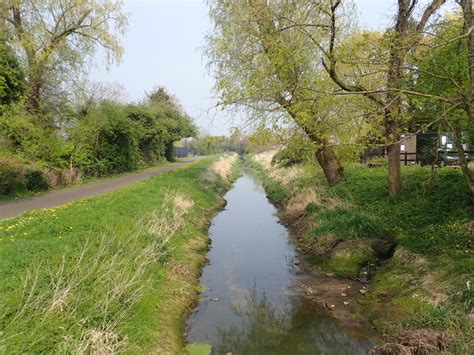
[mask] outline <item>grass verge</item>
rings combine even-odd
[[[384,336],[385,346],[379,349],[381,353],[420,353],[446,351],[465,353],[474,346],[474,292],[472,288],[474,271],[474,239],[469,227],[474,215],[474,207],[460,171],[440,168],[431,184],[429,169],[416,166],[403,167],[404,189],[394,200],[388,199],[386,170],[382,168],[371,169],[357,164],[346,166],[346,180],[333,187],[328,187],[321,169],[314,164],[301,164],[288,167],[271,166],[272,152],[266,152],[247,158],[247,163],[258,171],[271,198],[279,205],[282,218],[290,228],[298,247],[306,253],[310,264],[341,277],[360,278],[362,269],[373,275],[368,291],[363,297],[363,316],[368,317]],[[380,267],[376,266],[377,261],[382,261]]]
[[[0,223],[0,353],[87,352],[178,353],[184,351],[184,318],[196,296],[195,284],[205,259],[204,253],[207,249],[207,226],[211,217],[222,204],[221,193],[230,185],[230,180],[213,171],[218,158],[207,158],[192,165],[98,197],[79,201],[55,208],[32,212]],[[215,185],[209,185],[211,175]]]
[[[7,194],[0,194],[0,203],[29,197],[40,196],[56,191],[66,188],[92,184],[100,182],[112,180],[124,176],[136,174],[142,172],[171,164],[172,163],[168,161],[164,160],[142,167],[138,168],[132,171],[129,171],[102,176],[99,177],[95,176],[82,178],[76,182],[64,185],[59,185],[55,187],[50,187],[44,190],[37,191],[33,191],[29,190],[24,186],[17,188]],[[185,160],[180,158],[175,161],[178,162]]]

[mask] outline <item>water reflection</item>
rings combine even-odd
[[[310,300],[303,298],[291,298],[291,306],[283,308],[270,302],[265,294],[259,297],[255,286],[244,302],[232,303],[230,306],[235,315],[240,318],[240,324],[229,327],[218,327],[217,342],[214,346],[214,352],[218,354],[225,354],[231,352],[235,354],[366,354],[371,344],[355,341],[344,332],[340,330],[335,322],[327,315],[326,311]]]
[[[326,312],[302,296],[289,294],[289,287],[297,278],[293,261],[295,252],[288,240],[288,234],[285,228],[279,223],[274,206],[270,204],[260,183],[252,176],[246,172],[226,195],[227,208],[215,217],[209,232],[212,240],[212,248],[208,255],[210,262],[205,268],[200,282],[209,288],[201,296],[201,302],[196,312],[192,314],[188,322],[188,341],[194,343],[210,343],[216,354],[289,354],[351,354],[366,353],[369,345],[363,341],[352,338],[327,316]]]

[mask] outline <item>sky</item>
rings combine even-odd
[[[125,51],[122,62],[107,69],[102,64],[98,53],[96,60],[97,65],[91,72],[91,80],[110,84],[117,83],[126,89],[125,97],[133,101],[141,100],[153,87],[164,86],[177,97],[188,114],[193,117],[197,125],[209,133],[215,135],[224,135],[228,133],[229,128],[240,124],[242,118],[223,111],[212,109],[216,101],[212,88],[215,80],[206,68],[206,59],[201,52],[205,42],[205,35],[211,30],[212,25],[208,17],[205,0],[125,0],[124,11],[129,14],[130,29],[122,40]],[[366,28],[381,29],[390,24],[395,4],[395,0],[354,0],[357,5],[360,25]]]

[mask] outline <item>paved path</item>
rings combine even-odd
[[[199,157],[194,157],[182,162],[168,164],[161,167],[149,169],[139,173],[131,174],[94,183],[73,187],[63,189],[39,196],[4,202],[0,204],[0,219],[9,218],[30,210],[49,208],[65,204],[69,202],[85,198],[93,197],[137,182],[142,181],[157,175],[183,167],[200,159]]]

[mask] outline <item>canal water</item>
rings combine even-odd
[[[208,254],[209,264],[204,268],[200,283],[207,288],[201,295],[199,306],[187,321],[187,335],[189,343],[206,343],[212,346],[213,354],[367,354],[372,345],[367,340],[353,338],[334,321],[325,310],[300,294],[291,292],[292,286],[302,275],[295,262],[296,253],[289,239],[288,233],[277,217],[275,208],[268,200],[261,184],[249,171],[244,171],[244,175],[236,181],[233,188],[224,196],[227,202],[226,208],[215,217],[209,232],[212,243],[212,247]]]

